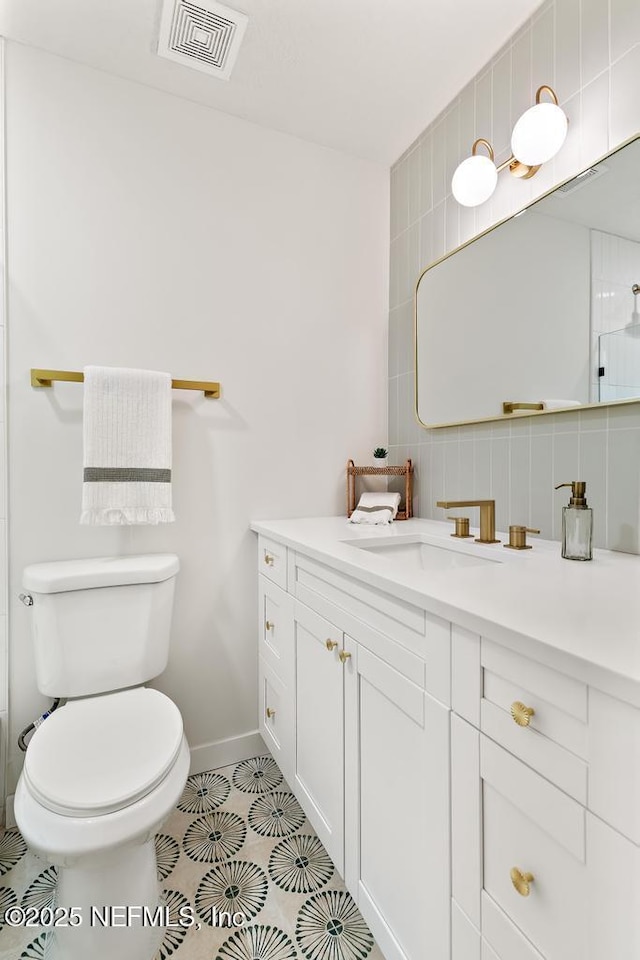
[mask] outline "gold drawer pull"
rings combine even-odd
[[[516,724],[522,727],[526,727],[529,726],[531,717],[535,715],[535,709],[527,706],[520,701],[514,701],[512,704],[510,709],[511,715]]]
[[[330,639],[327,639],[325,642],[326,649],[330,652],[334,650],[338,645],[338,642]]]
[[[268,719],[275,717],[276,713],[277,712],[273,709],[268,707],[266,709],[266,715]]]
[[[530,896],[530,886],[534,881],[534,876],[528,872],[521,872],[518,867],[513,867],[510,872],[511,881],[518,894],[524,897]]]
[[[274,561],[274,557],[271,555],[265,552],[264,557],[264,561],[266,565],[273,565]]]
[[[266,631],[270,631],[274,629],[275,625],[274,623],[266,619],[265,624],[265,629]]]
[[[343,664],[347,662],[347,660],[351,658],[352,654],[349,652],[342,650],[338,655],[340,660]]]

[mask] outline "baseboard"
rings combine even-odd
[[[268,752],[260,733],[256,730],[240,736],[217,741],[191,748],[191,757],[190,774],[198,773],[229,765]]]

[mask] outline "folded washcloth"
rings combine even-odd
[[[171,503],[171,376],[165,373],[141,370],[90,366],[84,369],[84,403],[83,424],[84,446],[84,474],[81,523],[99,525],[156,524],[175,520]]]
[[[374,524],[389,524],[396,516],[401,498],[399,493],[383,492],[366,492],[361,495],[358,505],[349,518],[351,523]]]
[[[542,401],[545,410],[552,410],[573,407],[577,407],[581,405],[579,401],[563,399],[546,399]]]

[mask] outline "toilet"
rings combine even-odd
[[[37,686],[45,696],[68,699],[33,732],[15,795],[15,820],[29,848],[58,870],[55,901],[57,924],[46,956],[60,960],[152,960],[164,933],[153,835],[177,803],[187,779],[190,757],[179,709],[165,694],[142,685],[160,674],[167,665],[175,579],[179,569],[178,557],[171,554],[151,555],[38,563],[25,568],[23,582],[32,620]]]

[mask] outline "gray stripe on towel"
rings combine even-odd
[[[387,505],[376,505],[374,506],[357,506],[356,509],[358,511],[368,513],[377,512],[381,510],[387,510],[392,513],[393,509]]]
[[[171,470],[155,468],[136,468],[130,467],[122,468],[114,467],[110,468],[84,467],[84,482],[148,482],[171,483]]]

